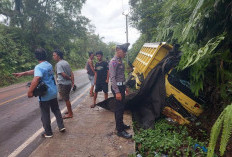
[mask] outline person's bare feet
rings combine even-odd
[[[94,96],[94,93],[91,93],[89,94],[91,98],[92,97]]]
[[[73,118],[73,115],[66,114],[61,118],[66,119]]]
[[[95,108],[96,104],[93,104],[89,107],[94,108]]]

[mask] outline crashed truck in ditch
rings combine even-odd
[[[168,117],[180,124],[188,124],[196,119],[196,116],[199,116],[203,112],[204,98],[201,96],[197,97],[190,91],[189,74],[188,69],[182,71],[178,71],[174,68],[180,59],[181,53],[178,49],[179,46],[174,47],[171,45],[164,42],[159,43],[145,43],[138,54],[133,63],[133,70],[131,78],[133,80],[135,80],[136,89],[140,89],[141,86],[145,81],[151,71],[163,60],[165,60],[160,68],[163,74],[165,66],[170,66],[164,75],[165,97],[165,101],[163,104],[162,110],[161,112]],[[175,59],[173,65],[166,65],[171,59]],[[169,55],[174,55],[174,58],[168,58],[164,58]],[[159,74],[155,76],[159,78]],[[168,54],[172,52],[174,54]],[[158,94],[153,96],[159,96]]]
[[[196,117],[200,115],[203,111],[204,100],[203,97],[197,97],[192,93],[190,89],[188,69],[186,69],[183,71],[177,71],[175,68],[178,64],[180,60],[182,52],[178,50],[179,45],[171,45],[164,42],[160,42],[158,43],[145,43],[142,47],[138,54],[133,63],[133,71],[129,78],[127,82],[128,85],[131,86],[135,85],[137,89],[136,91],[126,96],[124,101],[125,105],[125,108],[131,111],[133,118],[141,127],[145,128],[150,128],[154,126],[154,122],[164,115],[181,124],[188,124],[192,121],[196,120]],[[111,97],[97,104],[95,104],[109,110],[114,111],[115,109],[115,99]]]

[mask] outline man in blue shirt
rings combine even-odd
[[[33,97],[33,92],[41,80],[43,82],[48,86],[47,91],[45,95],[39,97],[39,101],[41,114],[41,121],[42,121],[45,132],[43,135],[44,137],[49,138],[53,136],[52,130],[51,128],[50,111],[50,107],[56,118],[57,123],[60,132],[64,132],[65,130],[61,113],[58,105],[57,98],[57,89],[54,78],[53,74],[54,74],[52,66],[49,62],[46,61],[46,53],[44,49],[40,48],[37,48],[35,52],[35,57],[39,62],[39,64],[35,66],[34,70],[27,71],[25,72],[17,73],[13,74],[18,77],[32,74],[34,71],[34,77],[31,83],[30,87],[28,91],[28,96],[29,98]]]

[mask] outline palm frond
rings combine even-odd
[[[230,105],[229,105],[225,108],[216,121],[211,130],[210,139],[208,149],[207,157],[213,157],[216,144],[217,141],[223,125],[223,128],[222,135],[220,145],[220,155],[223,156],[226,148],[226,146],[230,138],[232,129],[232,119],[231,115],[232,109],[232,104]]]
[[[226,110],[225,113],[226,111],[224,118],[223,125],[223,129],[221,139],[220,151],[220,155],[223,156],[226,149],[226,146],[230,138],[232,129],[232,116],[229,115],[232,113],[232,107],[228,107],[224,110]]]

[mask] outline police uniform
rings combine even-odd
[[[124,105],[123,101],[125,98],[125,90],[126,90],[124,70],[125,72],[125,66],[123,63],[121,58],[116,56],[114,56],[111,60],[109,64],[109,75],[111,83],[111,89],[113,94],[115,98],[116,99],[116,93],[121,93],[122,99],[121,101],[117,100],[116,100],[115,113],[116,128],[118,132],[119,133],[125,131],[125,126],[126,126],[123,122]],[[126,46],[126,50],[120,47],[118,47],[125,51],[127,51],[127,47],[130,45],[128,43]],[[128,137],[130,137],[129,135],[128,133]]]

